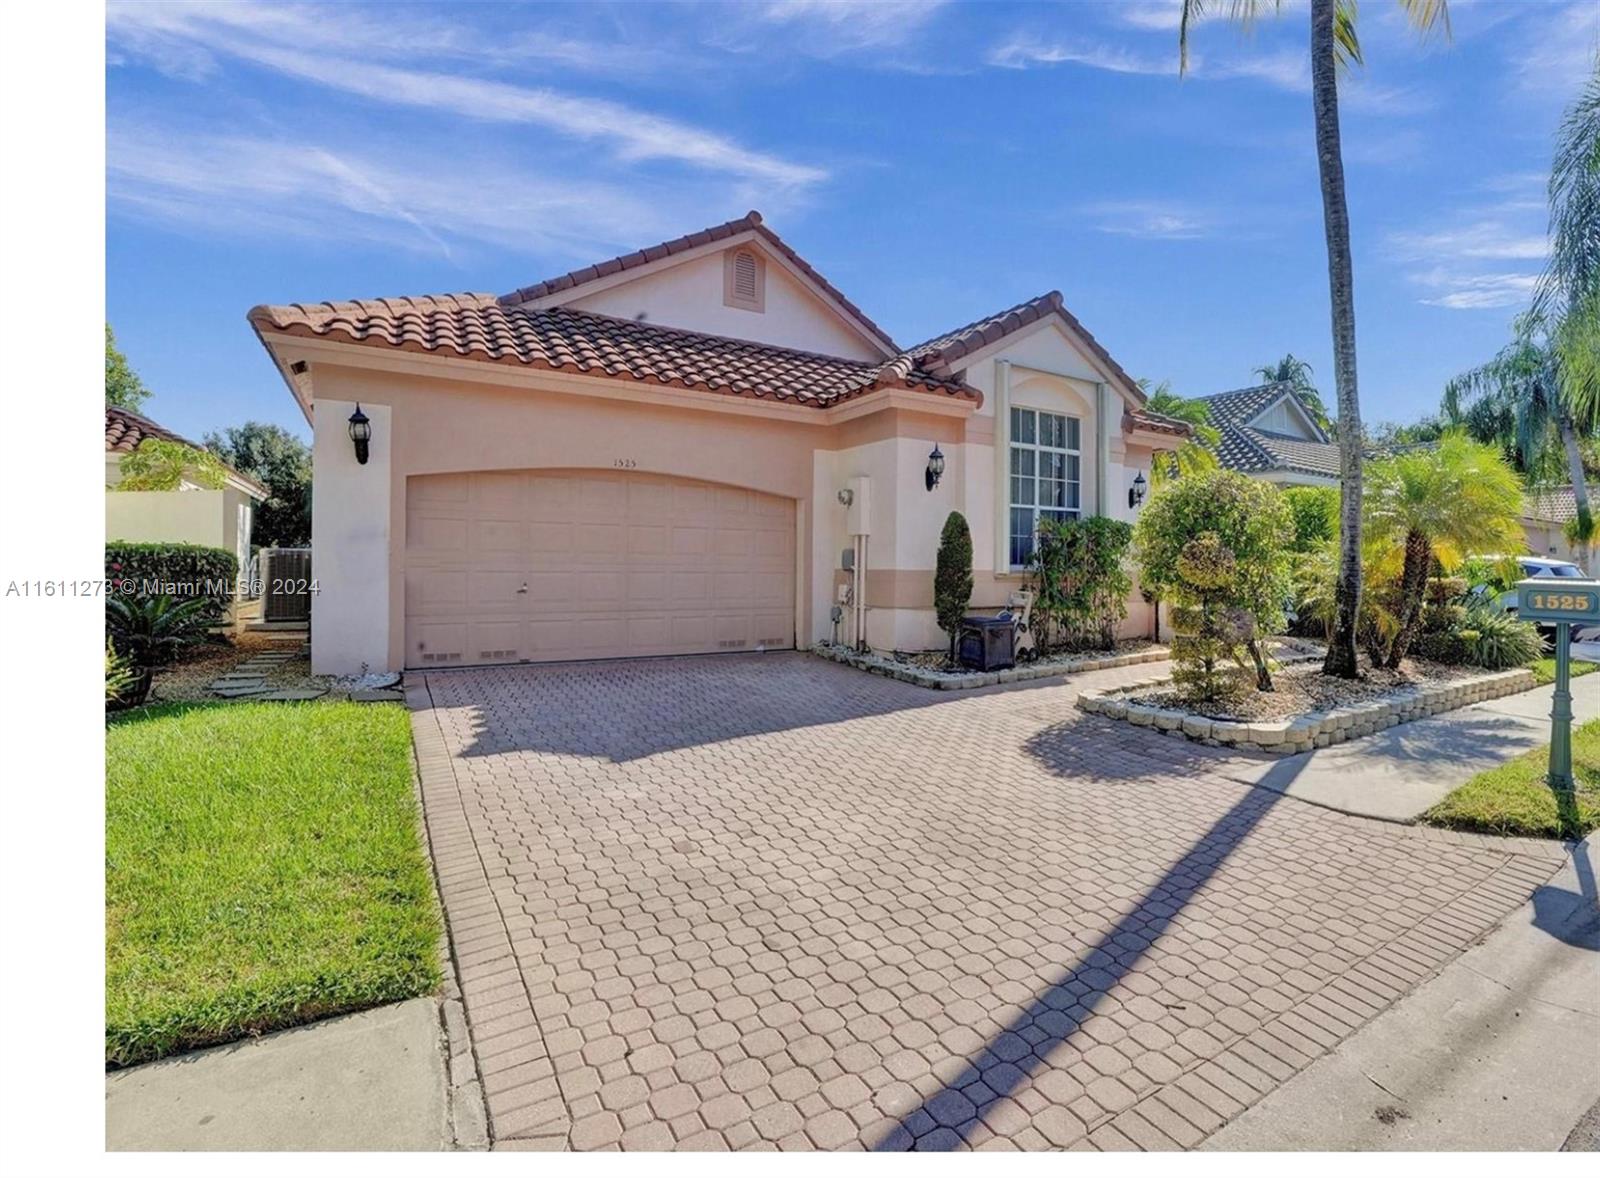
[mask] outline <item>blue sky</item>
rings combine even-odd
[[[1304,0],[1244,31],[1219,19],[1195,28],[1190,77],[1177,78],[1177,0],[1035,4],[779,0],[738,5],[560,4],[110,5],[108,11],[108,318],[154,395],[146,412],[188,436],[253,418],[306,427],[243,316],[256,303],[512,288],[760,208],[766,221],[905,346],[1053,287],[1128,370],[1194,395],[1251,383],[1252,369],[1290,351],[1311,361],[1323,390],[1331,391],[1325,260],[1311,122]],[[1389,0],[1366,0],[1359,11],[1367,64],[1343,86],[1345,153],[1353,225],[1362,399],[1367,420],[1410,420],[1435,408],[1444,380],[1500,347],[1543,262],[1545,177],[1559,113],[1580,87],[1600,35],[1600,6],[1589,0],[1450,0],[1454,37],[1418,41]]]

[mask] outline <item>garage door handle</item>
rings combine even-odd
[[[529,590],[528,584],[525,582],[516,592],[519,594],[526,594]]]

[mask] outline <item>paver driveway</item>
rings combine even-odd
[[[794,653],[432,673],[411,686],[427,816],[483,1088],[497,1145],[591,1148],[1175,1148],[1194,1144],[1403,994],[1501,919],[1557,868],[1559,849],[1387,825],[1319,809],[1231,778],[1260,764],[1076,712],[1073,696],[1122,672],[951,697]]]

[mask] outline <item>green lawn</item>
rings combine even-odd
[[[1556,666],[1554,657],[1546,657],[1538,660],[1531,666],[1538,685],[1548,685],[1555,682]],[[1600,664],[1574,660],[1570,664],[1570,677],[1577,678],[1600,670]]]
[[[1573,764],[1577,788],[1564,814],[1558,811],[1558,796],[1544,781],[1548,763],[1548,748],[1536,749],[1495,769],[1478,774],[1423,815],[1424,820],[1432,824],[1488,833],[1542,837],[1579,837],[1600,826],[1600,718],[1573,728]]]
[[[402,707],[356,703],[237,703],[156,705],[114,718],[107,726],[106,1047],[108,1063],[125,1064],[432,991],[437,986],[439,921],[414,798],[408,716]]]

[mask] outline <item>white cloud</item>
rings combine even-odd
[[[1173,202],[1142,200],[1098,202],[1085,206],[1083,211],[1095,221],[1095,229],[1104,233],[1148,239],[1180,240],[1195,239],[1212,235],[1217,227],[1214,218],[1195,209]]]
[[[1578,93],[1591,71],[1600,48],[1600,7],[1591,0],[1579,0],[1565,5],[1528,6],[1529,16],[1508,39],[1508,58],[1514,78],[1520,90],[1569,102]]]
[[[369,145],[360,149],[248,134],[212,134],[120,122],[107,129],[108,200],[113,211],[175,228],[252,236],[289,236],[336,241],[362,240],[451,257],[455,245],[470,242],[517,250],[589,257],[680,228],[657,191],[646,199],[621,182],[585,181],[516,169],[499,162],[457,157],[448,171],[436,167],[431,152],[408,153]]]
[[[1529,302],[1538,280],[1538,276],[1514,273],[1487,274],[1466,276],[1442,273],[1435,275],[1415,276],[1414,280],[1437,289],[1438,293],[1420,300],[1423,304],[1458,310],[1481,310],[1524,306]]]
[[[991,48],[984,58],[989,66],[1019,70],[1068,64],[1122,74],[1177,77],[1179,70],[1179,57],[1175,41],[1162,52],[1142,52],[1120,45],[1075,38],[1053,38],[1020,31]],[[1278,88],[1298,92],[1310,91],[1309,64],[1304,52],[1285,51],[1266,53],[1244,53],[1213,58],[1190,52],[1188,77],[1213,80],[1244,79],[1261,81]]]
[[[767,23],[809,31],[817,35],[818,41],[808,44],[808,51],[814,53],[825,45],[832,54],[874,48],[897,47],[913,39],[948,0],[771,0],[760,11],[760,18]]]
[[[248,3],[204,6],[118,3],[109,8],[108,30],[113,40],[129,53],[187,77],[216,69],[218,56],[237,58],[301,80],[390,105],[424,109],[477,120],[538,126],[575,139],[604,141],[624,160],[663,159],[778,186],[803,186],[825,179],[826,171],[745,147],[720,134],[614,102],[431,68],[426,61],[467,53],[473,42],[469,34],[450,25],[406,25],[412,18],[400,9],[400,27],[358,20],[328,20],[326,12]]]
[[[1418,259],[1439,258],[1509,260],[1542,260],[1547,254],[1547,243],[1544,235],[1520,234],[1498,221],[1486,220],[1451,229],[1433,232],[1415,232],[1394,234],[1390,241],[1403,255]]]
[[[1391,234],[1386,240],[1391,258],[1412,265],[1405,278],[1425,292],[1419,300],[1426,305],[1468,310],[1526,306],[1536,285],[1548,245],[1543,235],[1517,228],[1502,217],[1478,216],[1451,227]]]
[[[1086,41],[1043,40],[1027,34],[1020,33],[992,48],[986,56],[987,63],[1000,68],[1019,69],[1066,64],[1074,64],[1115,73],[1176,76],[1178,71],[1177,51],[1164,55],[1144,55],[1119,47]]]

